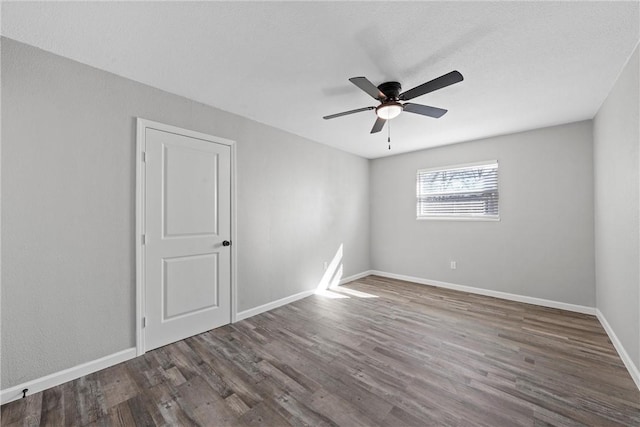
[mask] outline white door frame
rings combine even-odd
[[[136,158],[136,224],[135,237],[136,259],[136,313],[135,318],[136,328],[136,352],[138,357],[146,352],[144,336],[145,298],[145,277],[144,273],[145,247],[143,240],[145,229],[145,161],[143,149],[145,138],[145,130],[149,128],[225,145],[230,147],[231,161],[231,248],[231,323],[236,322],[237,314],[237,243],[236,226],[237,222],[236,211],[236,148],[235,141],[189,130],[137,117]]]

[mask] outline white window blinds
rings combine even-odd
[[[417,175],[417,219],[434,218],[474,218],[499,219],[498,168],[498,161],[491,161],[475,164],[418,170]]]

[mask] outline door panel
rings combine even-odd
[[[164,287],[163,292],[164,309],[161,321],[166,321],[178,316],[191,314],[204,309],[217,307],[218,295],[218,254],[210,254],[164,259]]]
[[[230,220],[231,183],[230,147],[188,136],[147,128],[145,132],[145,224],[146,228],[145,259],[145,310],[146,314],[145,349],[150,350],[229,323],[231,314],[230,269],[230,248],[222,245],[223,240],[230,240],[231,225]]]
[[[218,234],[217,207],[217,172],[218,154],[205,151],[165,145],[163,155],[165,160],[164,171],[164,192],[165,202],[163,207],[165,212],[164,230],[166,237],[192,235]],[[199,209],[192,209],[197,205]]]

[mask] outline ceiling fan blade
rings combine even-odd
[[[435,118],[439,118],[443,116],[448,110],[435,107],[428,106],[420,104],[409,103],[405,103],[403,106],[404,111],[431,117]]]
[[[375,99],[383,101],[382,100],[386,99],[386,95],[385,95],[372,83],[365,77],[354,77],[349,79],[350,83],[351,82],[365,92]]]
[[[453,71],[423,84],[406,91],[399,95],[399,100],[410,100],[425,94],[448,86],[459,82],[463,80],[462,74],[457,71]]]
[[[378,117],[375,122],[373,127],[370,133],[372,134],[375,133],[380,132],[384,126],[386,122],[387,121],[383,119]]]
[[[371,110],[376,108],[374,107],[363,107],[365,108],[356,109],[343,112],[326,116],[322,118],[326,120],[330,119],[356,113]]]

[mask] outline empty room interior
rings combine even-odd
[[[640,426],[640,5],[639,1],[478,2],[5,2],[1,6],[1,202],[0,377],[1,425],[100,426],[166,425],[175,426]]]

